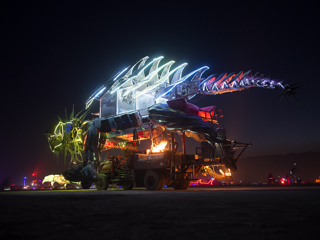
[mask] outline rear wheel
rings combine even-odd
[[[107,190],[107,189],[109,185],[109,180],[106,174],[99,174],[98,177],[98,181],[97,179],[96,186],[97,190]]]
[[[162,175],[154,171],[148,171],[144,177],[144,186],[145,186],[147,190],[159,190],[161,186],[163,181],[162,180]]]

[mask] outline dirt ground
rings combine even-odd
[[[118,190],[99,191],[95,190],[76,190],[0,192],[0,239],[134,239],[275,239],[319,239],[320,187],[289,187],[241,187],[191,188],[185,191],[175,191],[170,188],[160,191],[147,191],[143,189],[135,189],[130,191]]]

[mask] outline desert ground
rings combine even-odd
[[[192,188],[182,191],[176,191],[171,188],[166,188],[161,191],[147,191],[143,188],[138,188],[128,191],[117,189],[111,189],[106,191],[88,190],[16,191],[0,192],[0,239],[122,239],[265,239],[319,239],[320,186],[311,186],[297,187],[293,186],[281,187],[258,187],[229,187],[197,188]]]

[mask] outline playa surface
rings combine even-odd
[[[88,190],[18,191],[0,192],[0,239],[128,239],[238,239],[242,238],[251,239],[297,239],[318,239],[318,222],[320,210],[320,186],[315,186],[293,187],[295,186],[279,187],[251,187],[235,187],[193,188],[183,191],[176,191],[171,188],[166,188],[161,191],[147,191],[142,188],[136,188],[130,191],[116,190],[98,191],[94,189]]]

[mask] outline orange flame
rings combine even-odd
[[[165,148],[167,144],[167,142],[165,141],[161,141],[160,144],[159,144],[155,146],[154,145],[152,151],[155,152],[163,152],[163,151]]]

